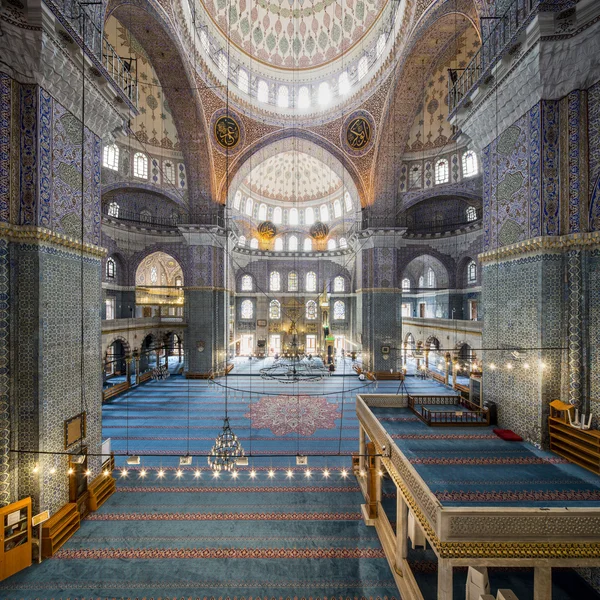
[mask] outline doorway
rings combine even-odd
[[[317,336],[315,335],[306,335],[306,354],[312,354],[312,355],[316,354],[317,350]]]
[[[254,353],[254,334],[241,334],[240,354],[243,356],[248,356]]]
[[[270,336],[269,347],[269,355],[273,356],[281,353],[281,334],[274,334]]]

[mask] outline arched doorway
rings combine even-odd
[[[120,339],[115,339],[107,349],[104,362],[104,379],[111,385],[125,381],[126,373],[126,350],[124,342]]]
[[[136,271],[136,318],[158,318],[162,321],[179,321],[183,319],[184,292],[183,288],[184,282],[182,267],[176,259],[164,252],[160,251],[147,255],[139,264]]]

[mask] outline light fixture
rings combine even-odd
[[[342,478],[346,478],[348,475],[348,471],[346,469],[342,469],[341,474]]]
[[[157,476],[159,479],[164,477],[165,473],[163,469],[159,469],[157,473]]]
[[[298,455],[296,457],[296,464],[299,465],[303,466],[308,464],[308,456]]]
[[[292,479],[294,475],[293,471],[290,469],[288,469],[286,474],[289,479]]]
[[[200,478],[201,476],[201,472],[200,470],[196,470],[194,473],[194,477],[196,478]]]
[[[275,473],[273,469],[272,469],[271,468],[268,472],[268,477],[272,479],[273,477],[274,479]]]
[[[226,400],[226,415],[224,421],[222,432],[218,435],[208,458],[208,464],[215,472],[224,471],[230,471],[236,468],[238,458],[244,455],[243,449],[236,434],[231,429],[227,415],[227,398]]]
[[[255,479],[257,474],[255,470],[253,468],[250,472],[250,477],[251,479]]]
[[[324,478],[328,478],[330,475],[330,473],[328,469],[325,469],[323,472],[323,474]]]
[[[181,478],[183,475],[183,471],[182,473],[181,469],[177,469],[176,473],[176,477],[179,478]]]
[[[179,460],[179,465],[182,466],[190,466],[192,463],[192,456],[187,455],[185,456],[181,456]]]
[[[127,457],[126,462],[129,465],[139,465],[140,463],[140,457],[136,455],[132,455]]]
[[[79,455],[75,455],[70,458],[71,463],[76,464],[82,464],[85,462],[86,456],[85,454],[77,454]]]

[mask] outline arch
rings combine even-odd
[[[440,347],[440,342],[439,340],[436,336],[432,335],[426,339],[425,345],[425,349],[428,350],[434,350],[439,351]]]
[[[216,188],[215,171],[211,154],[208,148],[209,137],[204,125],[206,121],[203,105],[198,92],[189,92],[199,88],[188,53],[181,43],[181,38],[166,17],[167,13],[153,0],[109,0],[105,15],[105,20],[111,15],[118,19],[131,33],[144,49],[160,81],[164,95],[168,103],[177,130],[187,172],[190,205],[196,210],[203,208],[213,208],[214,204],[211,199]],[[194,122],[194,126],[190,126],[190,117]]]
[[[187,208],[183,195],[179,195],[169,188],[164,188],[148,183],[144,183],[141,181],[131,182],[120,181],[102,186],[102,197],[104,202],[104,196],[112,192],[116,193],[121,192],[129,192],[146,191],[154,194],[158,196],[164,196],[178,205],[183,208]]]
[[[465,255],[458,263],[456,271],[456,275],[457,285],[461,287],[473,286],[479,282],[480,278],[480,270],[475,259],[470,255]],[[469,265],[474,262],[476,266],[476,277],[475,281],[469,281]]]
[[[352,198],[356,198],[355,209],[360,210],[361,205],[366,197],[363,181],[354,164],[337,146],[324,138],[304,129],[292,128],[285,128],[265,136],[255,145],[244,149],[238,156],[230,158],[229,198],[225,197],[227,191],[225,182],[221,182],[217,196],[219,203],[232,202],[236,192],[244,180],[255,167],[265,160],[282,152],[293,150],[311,155],[325,163],[343,181]]]
[[[394,83],[390,88],[381,120],[371,175],[372,196],[368,200],[368,204],[372,204],[374,200],[380,201],[384,210],[388,207],[395,197],[399,187],[403,152],[389,153],[386,149],[393,148],[404,149],[409,136],[410,128],[419,110],[422,99],[421,81],[427,81],[428,77],[438,65],[453,55],[453,42],[471,26],[479,32],[477,8],[473,0],[455,0],[455,2],[438,2],[424,13],[411,36],[412,40],[403,52],[395,68]],[[411,74],[418,71],[426,73],[423,78],[415,78]],[[434,45],[430,40],[437,40]]]
[[[139,261],[135,271],[135,285],[147,287],[172,286],[176,286],[176,279],[180,280],[180,288],[185,282],[181,265],[176,258],[161,250],[149,253],[144,258]]]
[[[408,254],[400,264],[398,274],[400,279],[408,278],[412,282],[417,282],[422,275],[426,284],[426,271],[428,267],[432,268],[435,274],[437,288],[449,288],[451,289],[456,287],[456,264],[452,258],[437,251],[432,248],[429,247],[425,248],[415,248],[412,252]]]
[[[130,345],[128,341],[125,337],[121,336],[114,336],[110,338],[109,337],[110,341],[105,346],[103,355],[105,362],[108,353],[108,349],[117,341],[121,342],[123,349],[125,357],[131,356],[131,349]]]
[[[454,353],[455,357],[460,360],[472,360],[475,356],[473,349],[466,341],[460,341],[455,344]]]

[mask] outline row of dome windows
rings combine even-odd
[[[274,292],[282,291],[282,281],[281,274],[277,271],[272,271],[269,276],[269,291]],[[306,273],[305,278],[305,292],[316,292],[317,288],[317,278],[316,273],[311,271]],[[299,291],[299,281],[298,274],[294,271],[290,271],[287,277],[287,292],[295,292]],[[244,274],[241,279],[241,291],[251,292],[255,290],[254,279],[250,274]],[[346,291],[346,282],[345,278],[341,276],[336,276],[333,281],[333,293],[342,293]]]
[[[133,176],[139,179],[147,180],[149,173],[149,159],[143,152],[136,152],[133,157]],[[115,144],[111,144],[104,147],[103,152],[103,160],[102,164],[104,168],[115,171],[119,171],[119,147]],[[162,178],[165,183],[176,185],[177,181],[177,176],[175,162],[168,160],[162,160]]]
[[[256,99],[261,103],[271,103],[283,108],[295,107],[299,109],[309,109],[314,101],[321,107],[325,107],[332,101],[337,83],[337,94],[341,97],[347,95],[351,90],[352,85],[350,73],[346,69],[338,76],[336,84],[325,81],[313,86],[304,85],[299,87],[295,95],[295,88],[284,85],[270,85],[265,79],[258,79],[256,86]],[[238,67],[236,78],[232,78],[243,93],[250,94],[250,81],[248,72]],[[359,59],[355,77],[355,83],[359,82],[367,75],[369,68],[369,57],[365,54]],[[230,78],[228,58],[225,52],[221,51],[218,55],[217,60],[218,69],[225,77]],[[377,61],[385,49],[386,36],[383,32],[378,39],[373,62]],[[210,43],[206,31],[202,29],[200,33],[200,40],[206,52],[210,54]]]
[[[423,276],[422,274],[418,280],[418,288],[436,288],[436,276],[434,271],[430,266]],[[470,284],[477,282],[477,266],[475,261],[470,261],[467,267],[467,282]],[[403,291],[408,291],[412,288],[410,278],[404,278],[401,283]]]
[[[330,238],[327,243],[327,251],[333,251],[338,249],[344,249],[348,248],[348,243],[346,237],[341,237],[338,244],[335,238]],[[299,251],[299,241],[297,237],[293,235],[287,238],[287,251],[294,252]],[[304,239],[302,250],[304,252],[313,252],[313,242],[312,238],[308,237]],[[284,251],[284,241],[282,237],[279,237],[275,239],[273,251],[278,252]],[[252,238],[248,244],[251,249],[259,249],[259,240],[256,238]],[[242,235],[239,238],[237,243],[239,247],[246,247],[248,242],[246,237]]]
[[[295,208],[285,210],[278,206],[272,209],[262,202],[259,206],[256,217],[263,222],[269,218],[276,224],[281,224],[286,220],[288,225],[299,225],[301,217],[304,225],[312,225],[315,221],[328,222],[330,219],[330,212],[328,204],[322,204],[319,208],[308,207],[302,210]],[[255,210],[255,203],[252,197],[242,198],[242,194],[239,190],[235,195],[233,205],[235,209],[245,213],[247,215],[253,217]],[[343,213],[341,200],[337,199],[333,203],[333,218],[341,218]],[[353,203],[349,193],[345,191],[344,198],[344,207],[347,213],[353,212]]]
[[[246,320],[254,318],[255,309],[254,302],[249,299],[244,299],[240,305],[240,318]],[[333,304],[333,320],[346,320],[346,303],[342,300],[336,300]],[[305,306],[305,318],[308,320],[317,320],[318,308],[316,301],[310,299]],[[277,320],[281,319],[281,303],[277,300],[272,300],[269,305],[269,318],[273,320]]]

